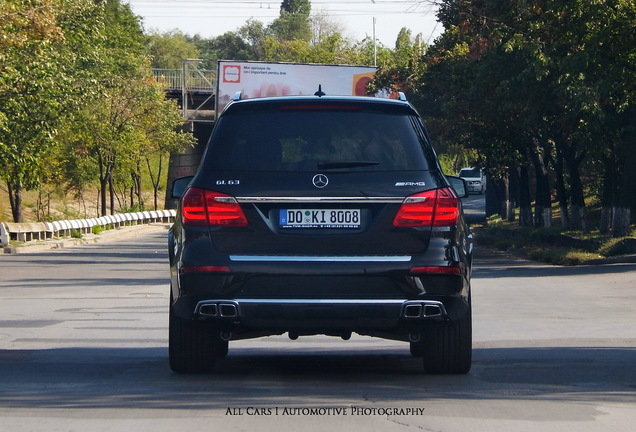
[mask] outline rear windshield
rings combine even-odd
[[[480,177],[480,171],[477,169],[461,169],[460,172],[459,176],[461,177],[465,177],[472,178]]]
[[[245,111],[234,114],[229,113],[219,119],[207,152],[205,168],[219,170],[272,171],[305,171],[328,170],[367,171],[424,170],[429,168],[425,157],[423,132],[418,128],[416,120],[407,115],[382,113],[376,111],[304,110]]]

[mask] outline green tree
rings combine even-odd
[[[102,52],[102,64],[92,70],[99,91],[77,109],[72,122],[67,122],[60,140],[65,149],[64,153],[73,155],[63,166],[68,167],[72,165],[86,167],[86,171],[66,171],[74,186],[80,187],[87,182],[90,174],[95,175],[100,190],[100,213],[103,215],[116,212],[116,201],[121,206],[133,206],[135,198],[142,206],[140,174],[145,156],[154,153],[148,148],[157,147],[158,133],[162,133],[167,143],[178,143],[185,145],[192,141],[186,135],[175,132],[182,122],[175,104],[166,100],[162,89],[154,80],[151,74],[140,24],[128,5],[123,5],[117,0],[109,0],[104,4],[103,29],[103,40],[93,48]],[[129,190],[131,198],[130,203],[125,202]]]
[[[85,48],[82,37],[91,40],[99,35],[100,26],[80,25],[76,28],[70,29],[74,20],[99,17],[103,10],[101,5],[88,0],[69,1],[65,0],[4,0],[0,6],[0,22],[2,46],[0,53],[0,148],[0,163],[3,167],[0,176],[7,182],[14,222],[22,221],[22,191],[38,188],[44,168],[43,162],[54,144],[54,136],[61,122],[75,107],[85,91],[90,91],[90,83],[86,74],[78,73],[78,68],[96,63],[96,56]]]
[[[208,46],[210,57],[216,60],[255,60],[253,57],[253,52],[250,45],[243,38],[238,32],[227,32],[208,41]]]
[[[268,30],[263,23],[257,20],[249,19],[244,25],[239,28],[238,33],[248,45],[250,48],[250,59],[255,60],[262,59],[263,55],[263,42]]]
[[[398,91],[407,93],[411,102],[416,106],[420,103],[417,85],[421,80],[426,67],[423,58],[426,51],[426,46],[422,41],[421,35],[418,35],[414,38],[411,31],[407,28],[402,28],[397,37],[394,50],[386,52],[388,55],[379,56],[379,70],[372,85],[375,90],[386,90],[390,92],[396,92]]]
[[[100,209],[102,215],[115,212],[115,181],[114,177],[119,161],[124,162],[129,152],[134,151],[136,133],[133,120],[139,114],[146,90],[143,85],[144,81],[150,79],[143,34],[139,20],[132,12],[129,5],[124,5],[118,0],[107,0],[105,4],[104,29],[104,60],[102,70],[95,71],[103,92],[91,101],[82,112],[83,118],[82,126],[87,128],[83,134],[88,138],[87,143],[90,153],[94,156],[99,168],[100,198]]]
[[[281,14],[296,14],[303,15],[308,17],[311,12],[311,4],[310,0],[283,0],[280,8]]]
[[[311,8],[311,4],[309,0],[284,0],[281,5],[281,9],[280,16],[271,23],[268,30],[274,38],[283,41],[293,41],[298,40],[310,42],[312,36],[310,18]]]
[[[245,24],[235,31],[227,32],[219,36],[212,38],[203,38],[199,35],[187,38],[191,43],[197,47],[203,60],[203,69],[216,70],[216,60],[253,60],[251,61],[263,60],[264,54],[263,44],[265,39],[267,30],[262,22],[250,18]]]
[[[199,51],[195,45],[189,41],[185,35],[177,30],[172,32],[160,33],[152,32],[148,37],[146,43],[148,55],[151,57],[151,65],[153,68],[166,69],[181,69],[183,59],[194,59],[199,57]]]
[[[136,178],[141,181],[140,165],[145,164],[153,189],[153,209],[158,211],[158,196],[162,183],[164,167],[170,154],[182,152],[185,148],[194,146],[197,142],[191,133],[183,131],[180,127],[183,123],[176,101],[163,99],[162,94],[162,89],[155,86],[154,93],[149,101],[152,109],[146,111],[145,115],[140,118],[138,124],[143,133],[143,145],[140,152],[136,155],[137,159],[135,166],[138,167]],[[141,189],[140,183],[137,189]]]
[[[415,95],[422,94],[420,109],[429,119],[428,123],[443,143],[478,150],[481,162],[494,178],[499,178],[506,183],[504,190],[518,190],[518,195],[501,197],[508,203],[518,199],[522,208],[522,221],[539,225],[550,223],[551,189],[548,179],[554,177],[563,215],[567,215],[566,199],[571,203],[571,222],[586,230],[583,171],[587,178],[595,178],[602,163],[615,169],[606,171],[605,183],[617,184],[618,197],[609,197],[616,203],[622,200],[621,210],[614,206],[614,215],[623,214],[634,204],[633,152],[625,152],[626,147],[633,147],[633,114],[634,52],[633,35],[635,8],[633,1],[600,0],[591,2],[562,0],[493,2],[462,0],[440,1],[439,18],[446,30],[425,55],[426,71],[414,86]],[[535,203],[534,219],[525,216],[524,208],[532,199]],[[527,190],[531,171],[536,187],[532,194]],[[614,221],[614,227],[628,227],[629,217],[622,216],[623,224]]]
[[[135,194],[139,203],[143,205],[140,192],[141,167],[146,158],[166,148],[173,150],[176,144],[182,146],[191,142],[191,135],[179,134],[174,130],[182,123],[176,104],[166,101],[162,89],[152,80],[143,52],[143,38],[138,23],[132,20],[126,10],[115,8],[114,13],[110,15],[110,26],[113,30],[112,38],[116,41],[123,35],[128,39],[123,43],[118,43],[111,53],[118,59],[123,49],[129,52],[131,46],[135,48],[135,54],[123,59],[115,69],[114,80],[107,81],[107,87],[110,91],[103,98],[96,100],[91,109],[84,111],[88,118],[87,125],[94,124],[83,133],[91,138],[87,142],[91,144],[88,154],[96,160],[98,165],[101,196],[101,213],[106,214],[108,200],[110,213],[115,213],[116,179],[121,184],[120,191],[131,190],[131,208]],[[155,205],[157,205],[157,192],[159,185],[158,176],[152,180],[155,191]],[[158,144],[159,133],[163,134],[164,144]]]

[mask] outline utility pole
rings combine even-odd
[[[376,17],[373,17],[373,42],[374,62],[374,66],[377,66],[377,48],[376,29]]]

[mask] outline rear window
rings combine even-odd
[[[480,171],[477,169],[461,169],[460,172],[459,176],[461,177],[474,178],[480,177]]]
[[[403,114],[390,114],[379,111],[311,109],[305,108],[298,110],[272,110],[246,111],[222,116],[216,127],[207,152],[205,168],[219,170],[272,171],[311,171],[331,169],[353,171],[427,170],[428,166],[425,156],[423,132],[418,127],[417,119]]]

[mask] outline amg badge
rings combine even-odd
[[[418,182],[397,182],[395,183],[395,187],[407,187],[416,186],[421,187],[426,186],[426,183],[422,181]]]

